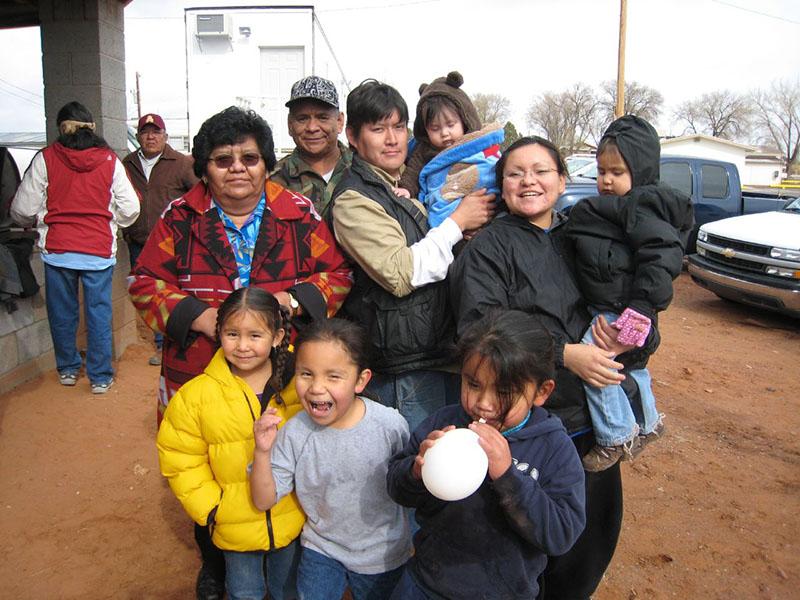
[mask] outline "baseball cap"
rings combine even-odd
[[[290,100],[284,105],[290,107],[292,103],[299,100],[308,99],[318,100],[339,110],[338,95],[335,86],[332,81],[313,75],[304,78],[294,83],[291,89],[291,95]]]
[[[157,114],[149,113],[144,115],[139,119],[137,128],[137,132],[141,132],[144,126],[149,125],[153,125],[162,130],[165,130],[166,128],[162,117]]]

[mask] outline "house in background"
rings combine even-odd
[[[262,6],[258,7],[209,7],[184,9],[185,23],[187,69],[188,139],[192,139],[205,119],[228,106],[234,105],[254,110],[266,119],[273,131],[276,155],[281,156],[290,152],[294,144],[287,130],[288,109],[284,106],[289,97],[292,84],[305,76],[316,75],[329,79],[335,83],[343,100],[349,89],[312,6]]]
[[[745,169],[742,175],[742,180],[745,185],[756,186],[766,186],[780,184],[787,176],[785,165],[785,160],[781,153],[775,149],[763,149],[759,148],[757,153],[747,154],[746,159]]]
[[[737,166],[742,184],[752,186],[767,186],[778,183],[785,175],[784,161],[776,151],[764,151],[754,146],[742,144],[703,134],[690,134],[661,140],[661,155],[678,155],[712,159],[733,163]]]

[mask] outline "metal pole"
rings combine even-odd
[[[140,87],[140,73],[137,71],[135,75],[136,85],[136,97],[137,111],[138,119],[141,119],[142,114],[141,113]]]
[[[626,18],[627,6],[627,0],[620,0],[620,17],[619,36],[618,59],[617,90],[616,98],[615,117],[618,118],[624,115],[624,93],[625,77],[624,73],[625,59]]]
[[[311,12],[311,21],[312,53],[312,65],[311,74],[316,76],[316,39],[315,22],[316,18],[313,6]]]

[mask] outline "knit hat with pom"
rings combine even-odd
[[[419,90],[420,98],[417,105],[413,131],[415,139],[429,142],[425,128],[423,116],[426,108],[426,101],[435,96],[444,96],[454,104],[462,121],[465,134],[481,129],[482,124],[473,103],[465,92],[460,89],[464,81],[462,75],[456,71],[452,71],[445,77],[438,78],[429,84],[424,83],[420,85]]]

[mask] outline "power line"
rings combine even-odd
[[[327,9],[321,9],[315,12],[325,13],[355,11],[392,8],[423,4],[439,3],[444,0],[417,0],[415,1],[393,4],[367,5],[341,8]]]
[[[0,78],[0,82],[24,92],[31,95],[35,97],[43,100],[43,96],[39,94],[30,91],[24,88],[18,86],[4,79]]]
[[[43,101],[38,102],[26,97],[22,96],[4,88],[0,87],[0,92],[8,94],[35,106],[43,108]]]
[[[774,15],[758,11],[740,6],[721,0],[711,0],[713,2],[743,11],[778,20],[794,24],[800,25],[800,21],[797,21]]]

